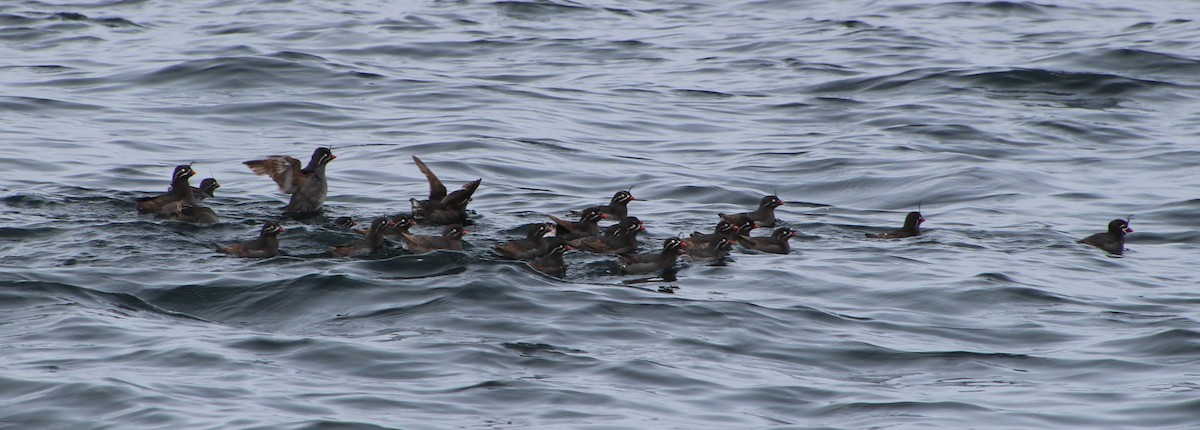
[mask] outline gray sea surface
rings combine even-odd
[[[0,429],[1047,429],[1195,429],[1200,423],[1200,293],[1197,265],[1200,174],[1200,4],[1190,0],[913,1],[523,0],[498,1],[148,0],[12,0],[0,8]],[[522,236],[520,227],[608,201],[615,191],[631,188],[630,213],[647,222],[640,251],[655,252],[666,238],[712,229],[718,214],[751,210],[764,194],[782,197],[780,224],[799,231],[787,256],[737,248],[722,264],[680,262],[672,275],[623,275],[613,257],[570,250],[565,277],[553,277],[493,255],[491,246]],[[452,190],[477,177],[466,251],[411,255],[394,242],[369,258],[333,258],[325,248],[358,238],[332,220],[345,215],[363,222],[404,212],[429,189],[412,156],[423,158]],[[333,147],[326,210],[316,217],[283,216],[287,196],[241,162],[276,154],[306,159],[319,146]],[[220,214],[220,224],[199,226],[137,214],[134,200],[165,191],[174,165],[193,163],[199,178],[216,177],[223,187],[203,204]],[[215,247],[252,238],[266,219],[282,222],[281,257],[255,261],[217,254]],[[1076,241],[1132,214],[1126,253],[1117,257]],[[895,228],[918,206],[927,220],[919,237],[891,241],[865,237]]]

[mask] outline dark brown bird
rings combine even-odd
[[[630,191],[622,190],[615,193],[611,199],[609,204],[595,207],[615,221],[624,221],[628,216],[628,211],[627,204],[632,201],[636,200]]]
[[[273,221],[268,221],[263,224],[258,238],[222,247],[217,248],[217,251],[223,253],[239,257],[250,258],[269,258],[278,255],[278,242],[277,235],[287,230],[277,223]]]
[[[358,240],[350,244],[339,246],[332,246],[328,248],[330,252],[337,256],[348,257],[353,257],[370,255],[383,248],[385,242],[384,235],[385,231],[390,225],[389,221],[383,217],[378,217],[373,220],[366,238]]]
[[[925,220],[920,212],[915,211],[907,214],[903,227],[886,233],[878,234],[865,234],[869,238],[889,239],[910,237],[920,235],[920,226]]]
[[[638,218],[630,216],[618,224],[619,228],[611,235],[578,238],[570,242],[573,247],[581,250],[598,253],[617,254],[636,252],[638,245],[637,234],[644,229],[644,225]]]
[[[736,239],[740,245],[749,249],[757,250],[763,252],[779,254],[788,254],[790,250],[789,240],[798,234],[789,228],[779,228],[774,231],[770,237],[752,237],[740,236]]]
[[[1122,255],[1124,250],[1125,234],[1134,232],[1129,226],[1129,220],[1115,219],[1109,222],[1107,232],[1093,234],[1077,242],[1080,243],[1091,245],[1099,248],[1113,254]]]
[[[179,211],[182,204],[198,205],[198,201],[192,192],[192,188],[189,183],[189,178],[196,174],[190,165],[179,165],[173,171],[171,184],[167,192],[153,197],[138,198],[136,205],[140,213],[153,213],[164,216],[169,216]]]
[[[554,237],[556,227],[552,222],[538,225],[529,231],[526,238],[509,241],[503,244],[496,245],[493,249],[496,254],[508,259],[527,260],[536,258],[545,254],[550,246],[544,237]]]
[[[549,249],[544,255],[536,258],[529,263],[531,267],[540,272],[553,276],[564,277],[566,270],[566,265],[563,256],[565,251],[572,249],[568,244],[559,242],[553,245]]]
[[[422,173],[426,176],[430,189],[428,199],[424,200],[410,199],[413,218],[419,221],[438,225],[459,224],[467,224],[467,206],[471,200],[474,193],[483,179],[476,180],[463,185],[460,190],[447,194],[447,188],[425,163],[416,156],[411,156],[414,162]]]
[[[692,261],[704,262],[707,261],[718,261],[722,260],[728,255],[732,248],[733,242],[737,236],[736,234],[732,237],[722,237],[714,241],[707,242],[704,248],[694,248],[685,241],[685,247],[687,250],[686,257]]]
[[[408,233],[410,228],[416,224],[416,222],[409,214],[400,214],[393,217],[391,221],[392,225],[387,231],[387,235],[395,237],[402,237],[404,233]]]
[[[276,182],[282,192],[291,195],[290,201],[284,209],[284,213],[309,213],[321,210],[327,195],[326,165],[337,157],[333,155],[329,148],[320,147],[315,149],[307,166],[302,168],[299,160],[289,156],[270,156],[264,159],[243,162],[257,175],[267,175]]]
[[[614,194],[609,204],[605,205],[591,207],[585,210],[595,209],[606,215],[606,217],[618,222],[618,224],[611,225],[602,229],[603,235],[612,236],[619,228],[619,222],[628,218],[628,211],[627,204],[635,199],[632,195],[630,191],[622,190]]]
[[[216,196],[214,192],[222,186],[213,178],[204,178],[201,182],[199,187],[192,187],[192,193],[198,200],[202,200]]]
[[[555,236],[562,241],[568,241],[579,238],[584,237],[596,236],[600,234],[599,221],[607,216],[598,208],[589,208],[580,213],[580,219],[577,223],[561,219],[552,215],[547,216],[553,220],[556,226]]]
[[[463,250],[462,237],[468,233],[462,226],[456,224],[444,227],[442,236],[430,236],[416,235],[403,231],[402,236],[404,243],[406,249],[415,254],[422,254],[438,250]]]
[[[341,228],[351,229],[359,224],[355,221],[352,217],[344,216],[335,218],[333,222],[334,226]]]
[[[684,250],[685,246],[680,238],[671,238],[664,241],[663,250],[659,253],[631,254],[624,254],[618,255],[618,262],[625,274],[641,274],[662,271],[670,268],[674,266],[679,255],[686,253]]]
[[[769,196],[764,196],[760,201],[759,207],[754,211],[729,215],[723,214],[717,214],[722,218],[727,220],[737,225],[741,223],[739,217],[744,215],[757,222],[759,227],[772,227],[776,225],[775,208],[786,204],[776,196],[771,195]]]
[[[722,238],[727,238],[731,241],[735,240],[740,227],[736,226],[727,220],[722,219],[715,227],[713,233],[706,234],[699,232],[694,232],[686,239],[684,239],[685,244],[688,249],[697,251],[707,248],[711,242],[715,242]]]

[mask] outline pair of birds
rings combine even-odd
[[[424,253],[439,249],[462,250],[461,238],[468,232],[461,225],[470,222],[467,218],[467,206],[482,179],[467,183],[460,189],[450,194],[442,182],[422,160],[413,155],[414,162],[427,179],[430,189],[428,199],[410,199],[412,215],[401,215],[392,220],[381,217],[374,219],[365,233],[365,238],[344,245],[328,247],[332,254],[346,257],[367,255],[382,249],[387,235],[398,236],[404,241],[405,248],[415,253]],[[288,205],[284,207],[284,213],[309,213],[321,210],[329,189],[325,166],[336,158],[330,148],[320,147],[315,149],[308,164],[302,168],[299,160],[288,156],[274,156],[244,162],[255,174],[269,176],[285,194],[291,195]],[[278,253],[277,236],[282,230],[269,222],[262,227],[258,238],[219,248],[220,252],[243,257],[270,257]],[[408,229],[419,221],[438,225],[449,224],[440,236],[424,236],[412,234]]]
[[[1076,242],[1093,246],[1113,254],[1119,255],[1123,254],[1126,234],[1134,232],[1129,226],[1133,215],[1131,215],[1126,219],[1114,219],[1108,223],[1107,231],[1091,235]],[[908,213],[903,228],[880,234],[866,234],[871,238],[893,239],[916,236],[920,234],[920,226],[925,220],[918,211]]]
[[[308,164],[302,168],[299,159],[288,156],[270,156],[264,159],[243,162],[256,174],[269,176],[279,187],[282,192],[291,195],[289,202],[284,208],[284,213],[308,213],[320,211],[327,196],[328,184],[326,173],[327,164],[337,158],[329,148],[321,147],[315,149]],[[415,220],[439,225],[458,224],[468,224],[467,213],[467,206],[482,180],[481,178],[463,185],[461,189],[450,193],[442,182],[425,163],[416,156],[412,156],[413,161],[421,172],[426,176],[430,188],[428,198],[423,200],[411,198],[412,216]]]
[[[199,188],[190,186],[190,178],[196,174],[191,165],[179,165],[173,170],[171,183],[166,192],[150,197],[139,198],[136,202],[136,207],[140,213],[151,213],[163,218],[201,224],[209,224],[218,222],[219,218],[213,209],[201,206],[199,202],[204,199],[212,197],[220,185],[214,178],[207,178],[202,181]]]
[[[1113,254],[1119,255],[1123,254],[1126,234],[1134,231],[1128,226],[1133,216],[1132,214],[1126,219],[1114,219],[1108,223],[1107,231],[1090,235],[1076,242],[1093,246]],[[920,234],[920,226],[925,220],[918,211],[909,212],[902,228],[881,234],[866,234],[871,238],[892,239],[916,236]]]
[[[350,244],[336,247],[330,247],[330,251],[335,255],[351,257],[369,255],[381,249],[384,245],[386,237],[396,237],[402,241],[403,248],[415,254],[421,254],[441,250],[463,250],[462,237],[469,233],[461,224],[452,224],[444,227],[441,235],[432,236],[412,234],[409,229],[416,224],[416,219],[412,215],[402,214],[390,220],[383,217],[376,217],[367,230],[354,230],[367,236]],[[356,225],[349,217],[338,218],[336,222],[340,226],[352,228]]]

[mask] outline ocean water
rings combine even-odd
[[[971,1],[621,1],[15,0],[0,4],[0,356],[0,429],[517,429],[826,429],[1195,428],[1200,420],[1200,294],[1196,269],[1200,199],[1200,8],[1193,0]],[[779,194],[781,224],[800,231],[788,256],[736,250],[723,265],[680,263],[674,277],[621,275],[613,258],[570,251],[564,278],[491,256],[491,245],[521,236],[516,227],[607,201],[615,191],[630,188],[638,199],[628,207],[648,225],[640,249],[651,253],[667,237],[711,229],[719,214],[752,209],[762,195]],[[397,214],[428,189],[410,156],[420,156],[452,189],[480,177],[466,251],[410,256],[395,243],[369,259],[334,259],[324,249],[356,238],[331,220]],[[333,146],[329,195],[323,215],[301,220],[280,215],[287,198],[240,163],[274,153],[306,159],[317,146]],[[206,204],[222,216],[219,225],[195,226],[136,214],[133,200],[165,190],[174,165],[190,163],[224,185]],[[216,254],[214,247],[253,237],[264,220],[282,221],[281,257],[251,261]],[[1126,254],[1118,258],[1075,241],[1133,213]],[[864,234],[894,228],[918,205],[928,221],[919,238],[868,240]]]

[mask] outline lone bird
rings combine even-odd
[[[686,256],[690,261],[705,262],[713,262],[723,260],[731,250],[733,241],[730,237],[722,237],[717,240],[708,242],[704,248],[694,248],[685,241],[684,245],[687,250]]]
[[[192,192],[198,200],[202,200],[216,196],[214,192],[222,186],[213,178],[204,178],[201,182],[199,187],[192,187]]]
[[[402,232],[402,238],[406,249],[415,254],[422,254],[432,252],[438,250],[463,250],[462,237],[468,233],[461,225],[456,224],[445,227],[441,236],[432,236],[416,235],[406,232]]]
[[[411,216],[407,214],[399,214],[391,219],[392,227],[387,232],[387,236],[402,237],[404,233],[408,233],[409,229],[417,223],[413,220]]]
[[[627,204],[637,199],[627,190],[622,190],[615,193],[607,205],[593,206],[598,209],[603,213],[607,215],[615,221],[624,221],[628,216],[628,211]]]
[[[597,207],[593,207],[584,210],[580,215],[580,221],[574,222],[561,219],[552,215],[547,215],[556,224],[556,236],[559,240],[568,241],[579,238],[584,237],[596,236],[600,234],[599,221],[607,216]]]
[[[273,221],[267,221],[263,225],[257,238],[239,243],[217,248],[217,251],[223,253],[239,257],[250,258],[269,258],[278,255],[278,249],[279,245],[277,235],[287,230],[277,223]]]
[[[1091,245],[1099,248],[1113,254],[1122,255],[1124,250],[1125,234],[1134,232],[1129,226],[1129,220],[1115,219],[1109,222],[1107,232],[1094,234],[1078,241],[1080,243]]]
[[[618,255],[618,262],[624,273],[629,274],[641,274],[662,271],[670,268],[674,266],[679,255],[685,253],[684,248],[686,246],[680,238],[669,238],[664,241],[662,252],[656,253],[632,254],[624,254]]]
[[[308,165],[302,168],[299,160],[289,156],[270,156],[264,159],[244,162],[256,175],[267,175],[276,182],[282,192],[291,195],[290,201],[284,209],[284,213],[308,213],[320,211],[326,198],[328,187],[326,173],[326,165],[337,157],[331,153],[331,149],[319,146],[313,153]]]
[[[496,245],[493,249],[495,253],[507,259],[524,260],[534,259],[545,254],[549,247],[546,237],[554,237],[555,233],[555,225],[551,222],[538,225],[529,231],[526,238],[509,241],[503,244]]]
[[[737,225],[742,223],[740,217],[744,216],[756,221],[760,227],[772,227],[776,225],[775,210],[778,206],[786,205],[784,201],[773,195],[769,195],[762,198],[758,207],[755,211],[728,215],[724,214],[717,214],[722,218],[727,220]]]
[[[411,156],[414,162],[422,173],[426,176],[430,189],[428,199],[424,200],[410,199],[413,217],[417,220],[437,225],[460,224],[467,225],[467,206],[471,200],[474,193],[481,183],[481,178],[465,184],[457,191],[447,194],[447,189],[441,181],[424,162],[415,156]]]
[[[543,255],[533,260],[529,263],[531,267],[540,272],[553,276],[564,276],[567,268],[563,257],[563,253],[568,250],[572,249],[568,244],[559,242],[550,247],[548,251]]]
[[[920,226],[925,220],[919,211],[914,211],[907,214],[903,227],[886,233],[878,234],[867,233],[866,236],[869,238],[890,239],[911,237],[920,235]]]
[[[796,232],[788,228],[778,228],[768,237],[752,237],[740,236],[736,239],[740,245],[749,249],[757,250],[763,252],[779,254],[788,254],[790,251],[789,239],[796,236]]]

